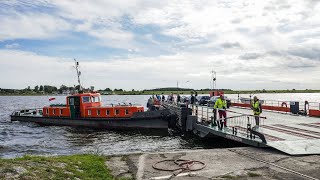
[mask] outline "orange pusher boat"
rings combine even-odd
[[[99,93],[80,93],[72,95],[66,97],[66,105],[52,105],[37,109],[29,109],[14,111],[11,115],[11,121],[18,121],[33,122],[45,125],[53,125],[76,126],[111,129],[145,128],[160,129],[168,129],[168,121],[171,117],[168,109],[149,111],[144,112],[144,107],[130,104],[128,105],[120,105],[102,106],[101,97]],[[82,92],[82,87],[80,81],[80,77],[81,73],[78,68],[80,63],[74,60],[80,89]]]
[[[52,105],[37,109],[27,109],[13,112],[11,116],[11,121],[18,121],[33,122],[45,125],[53,125],[76,126],[110,129],[123,129],[134,128],[138,129],[142,128],[163,129],[168,129],[168,124],[167,117],[169,114],[167,110],[144,111],[144,107],[135,105],[118,105],[102,106],[101,97],[99,93],[84,93],[82,94],[78,94],[67,96],[65,105]]]

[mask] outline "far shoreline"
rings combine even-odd
[[[185,90],[179,91],[158,91],[146,90],[144,91],[120,91],[112,92],[96,91],[102,94],[100,95],[161,95],[180,94],[184,94],[188,95],[197,92],[198,95],[204,94],[208,94],[211,92],[207,90],[189,91],[183,91]],[[223,92],[225,93],[223,94],[273,94],[292,93],[320,93],[320,90],[242,90],[238,91],[234,90],[228,90]],[[0,96],[69,96],[66,94],[53,94],[47,93],[49,94],[37,93],[28,93],[24,94],[14,93],[9,93],[1,94],[0,92]]]

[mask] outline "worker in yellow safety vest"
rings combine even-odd
[[[213,108],[215,109],[219,109],[218,110],[220,121],[221,126],[222,124],[222,119],[224,116],[225,120],[224,118],[224,123],[223,123],[226,128],[227,124],[226,118],[227,114],[226,113],[227,103],[223,95],[219,95],[221,96],[217,99]]]
[[[259,127],[259,123],[260,119],[259,117],[262,112],[262,108],[258,98],[255,95],[251,105],[251,108],[253,111],[256,123],[256,126]]]

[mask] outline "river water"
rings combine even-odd
[[[170,151],[182,149],[195,149],[240,146],[236,144],[226,144],[222,141],[213,143],[195,138],[189,138],[181,136],[176,133],[168,131],[155,132],[147,131],[118,131],[96,130],[85,128],[46,126],[40,126],[34,123],[16,122],[10,122],[10,114],[15,110],[27,108],[42,107],[50,104],[48,100],[51,97],[43,96],[0,96],[0,157],[9,158],[21,156],[26,154],[43,155],[63,155],[81,153],[91,153],[116,154],[137,152]],[[140,95],[130,96],[125,96],[112,95],[108,96],[102,96],[102,101],[104,104],[131,103],[145,105],[149,96]],[[56,100],[51,103],[61,103],[65,104],[65,96],[55,96]]]
[[[215,140],[210,140],[186,137],[178,135],[173,132],[160,132],[118,131],[96,130],[81,128],[66,127],[46,126],[40,126],[34,123],[10,122],[10,114],[15,110],[27,108],[40,107],[50,104],[48,100],[51,96],[0,96],[0,157],[5,158],[9,158],[21,156],[26,154],[43,155],[63,155],[81,153],[101,153],[109,155],[113,154],[130,153],[134,152],[171,151],[183,149],[193,149],[216,148],[240,146],[232,142],[228,142]],[[258,94],[260,98],[276,100],[297,100],[302,101],[306,100],[320,102],[320,93],[312,94]],[[102,96],[102,102],[106,104],[131,103],[145,105],[149,96],[145,95],[125,96],[111,95],[109,96]],[[56,100],[51,103],[65,103],[65,96],[55,96]],[[227,95],[231,98],[237,98],[238,95]],[[239,97],[245,97],[249,95],[242,95]]]

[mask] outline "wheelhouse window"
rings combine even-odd
[[[53,109],[53,114],[56,114],[56,109]]]
[[[60,115],[64,114],[63,113],[63,109],[60,109]]]
[[[90,96],[83,96],[82,98],[82,102],[85,103],[90,103]]]
[[[88,110],[88,116],[91,116],[91,110]]]
[[[47,107],[46,109],[46,114],[50,113],[49,112],[49,109]]]
[[[69,98],[69,105],[74,105],[74,98]]]
[[[101,102],[101,100],[100,96],[92,96],[92,102]]]
[[[110,115],[110,111],[108,109],[106,112],[106,115]]]
[[[100,110],[97,110],[97,116],[100,116]]]
[[[120,114],[118,108],[116,111],[115,109],[115,114],[118,115]]]
[[[125,111],[125,115],[128,115],[129,114],[129,110],[127,108]]]

